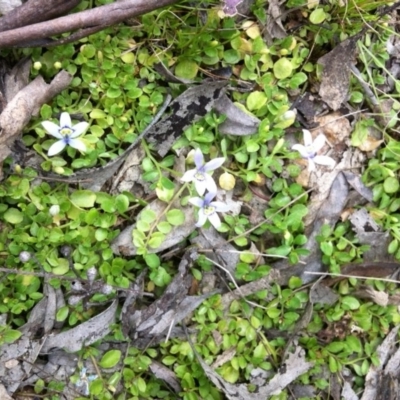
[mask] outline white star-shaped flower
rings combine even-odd
[[[181,179],[184,182],[194,182],[197,193],[202,196],[206,190],[213,193],[217,193],[217,187],[215,182],[208,172],[212,171],[220,167],[224,162],[226,158],[216,158],[204,164],[204,157],[200,149],[196,149],[194,156],[194,160],[196,167],[195,169],[192,169],[185,172]]]
[[[220,226],[221,222],[217,212],[224,212],[229,211],[230,207],[222,202],[216,201],[212,201],[216,195],[215,191],[214,193],[208,192],[204,198],[195,197],[189,199],[189,202],[196,206],[200,208],[198,215],[198,222],[196,223],[196,227],[200,227],[204,225],[208,219],[217,230]]]
[[[321,150],[325,143],[326,137],[322,134],[318,135],[313,142],[311,133],[307,130],[303,130],[304,145],[299,144],[295,144],[291,149],[298,151],[302,157],[308,161],[308,167],[309,171],[315,170],[315,164],[325,165],[331,168],[335,166],[336,162],[330,156],[317,155],[318,151]]]
[[[60,140],[51,145],[48,151],[48,156],[52,156],[59,153],[68,145],[82,152],[86,152],[86,146],[84,142],[80,139],[77,138],[82,135],[87,129],[89,125],[87,122],[81,122],[73,126],[72,127],[71,117],[67,112],[63,112],[60,117],[60,124],[59,126],[54,123],[50,121],[43,121],[42,125],[48,134]]]

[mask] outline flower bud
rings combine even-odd
[[[192,149],[188,154],[186,158],[186,163],[189,164],[194,164],[194,161],[195,149]]]
[[[42,68],[42,66],[41,62],[38,61],[33,64],[33,68],[38,71]]]
[[[107,284],[103,285],[100,291],[104,294],[107,295],[111,293],[112,293],[113,289],[114,288],[110,285]]]
[[[90,283],[92,283],[95,279],[97,275],[97,269],[93,266],[87,270],[87,278]]]
[[[60,211],[60,209],[59,205],[52,205],[49,210],[50,215],[54,216],[53,217],[58,215]]]
[[[222,189],[227,190],[232,190],[235,186],[236,182],[235,177],[231,174],[227,172],[225,172],[220,176],[219,180],[219,184]]]
[[[78,304],[83,298],[85,296],[79,295],[73,295],[68,298],[68,304],[72,306],[74,306]]]
[[[28,262],[31,258],[31,254],[27,251],[22,251],[19,255],[19,257],[20,261],[24,263]]]
[[[53,65],[55,69],[61,69],[62,67],[62,66],[61,62],[58,61],[53,64]]]

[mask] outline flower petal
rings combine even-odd
[[[89,123],[85,122],[81,122],[75,125],[74,124],[73,130],[74,132],[69,136],[72,138],[77,138],[77,137],[82,135],[87,129],[89,127]]]
[[[205,195],[204,200],[204,204],[205,206],[209,206],[211,202],[216,195],[216,191],[214,192],[210,191]]]
[[[43,121],[41,124],[47,132],[49,134],[54,137],[59,138],[57,139],[62,139],[63,137],[59,132],[60,127],[54,123],[50,121]]]
[[[214,196],[213,196],[214,198],[217,192],[217,186],[214,180],[209,174],[205,173],[205,181],[204,179],[206,190],[207,188],[208,192],[212,192]]]
[[[198,213],[198,220],[196,224],[196,227],[200,227],[204,225],[207,220],[208,217],[205,214],[203,209],[201,207]]]
[[[216,208],[214,209],[218,212],[226,212],[230,210],[230,206],[222,202],[217,201],[209,203],[211,204],[209,205]]]
[[[53,144],[50,147],[48,151],[48,156],[53,156],[61,152],[66,146],[66,144],[64,140],[60,140],[58,141],[57,141]]]
[[[304,144],[305,146],[309,146],[313,143],[312,136],[309,130],[303,129],[303,136]]]
[[[196,173],[197,173],[197,169],[192,169],[187,171],[186,171],[182,177],[179,179],[184,182],[189,182],[193,181]]]
[[[85,143],[80,139],[72,139],[71,137],[68,144],[72,147],[82,152],[86,152],[87,149]]]
[[[314,159],[309,158],[311,159],[308,159],[308,171],[310,171],[310,172],[315,170],[316,169],[315,164],[313,160]]]
[[[300,144],[296,144],[292,146],[292,150],[294,150],[298,151],[303,158],[308,158],[309,156],[309,154],[306,147]]]
[[[204,165],[204,170],[207,171],[212,171],[218,168],[225,162],[225,158],[223,157],[219,157],[221,158],[216,158],[211,160]]]
[[[204,204],[204,199],[197,197],[192,198],[188,199],[189,202],[194,205],[198,207],[202,208]]]
[[[195,151],[194,158],[195,166],[196,164],[197,169],[200,169],[204,164],[204,157],[200,149],[198,147]]]
[[[214,213],[210,215],[209,214],[208,218],[211,223],[214,227],[216,229],[217,229],[221,226],[221,222],[219,217],[217,213]]]
[[[324,145],[326,141],[326,137],[322,134],[319,134],[315,140],[314,140],[313,144],[313,148],[316,154],[319,150],[321,150]]]
[[[315,156],[313,159],[313,161],[317,164],[328,166],[332,168],[333,168],[336,164],[335,160],[328,156]]]
[[[208,187],[208,184],[207,179],[201,180],[194,179],[194,182],[197,193],[201,196],[203,195]]]
[[[71,128],[72,126],[71,118],[68,112],[63,112],[60,117],[60,128],[67,127]]]

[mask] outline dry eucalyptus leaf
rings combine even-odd
[[[48,336],[40,353],[47,353],[54,349],[63,349],[69,352],[77,352],[83,347],[91,344],[101,339],[111,331],[111,324],[113,324],[115,320],[115,316],[118,304],[116,299],[106,310],[85,322],[69,330],[53,335]]]
[[[318,132],[323,133],[326,137],[331,145],[335,145],[339,143],[343,142],[350,137],[351,131],[351,126],[349,120],[345,117],[339,112],[335,112],[326,115],[315,117],[315,120],[319,125],[318,129],[317,127]]]
[[[5,388],[1,383],[0,385],[0,399],[5,400],[12,400],[12,399],[8,394]]]
[[[167,385],[173,389],[175,393],[178,393],[182,391],[179,381],[177,378],[175,373],[168,368],[162,364],[158,362],[153,360],[149,366],[150,370],[154,375],[157,379],[164,381]]]
[[[285,28],[283,26],[281,19],[283,14],[279,0],[272,0],[268,2],[267,18],[266,31],[266,40],[268,44],[272,43],[273,39],[284,39],[287,35]]]
[[[251,114],[247,113],[238,107],[225,95],[223,95],[214,103],[214,108],[217,112],[226,116],[226,120],[218,127],[220,133],[221,133],[239,136],[251,135],[257,132],[259,125],[261,121],[257,118]]]
[[[366,376],[365,381],[365,386],[363,394],[360,400],[374,400],[378,399],[380,391],[386,392],[387,388],[380,387],[379,382],[380,377],[384,369],[384,367],[393,353],[393,350],[398,340],[398,331],[400,328],[400,324],[391,330],[388,334],[384,340],[381,345],[378,346],[376,353],[378,357],[380,362],[378,366],[371,364],[370,368]],[[390,399],[394,397],[386,397]]]
[[[147,135],[147,140],[152,143],[160,156],[163,157],[167,154],[174,142],[182,135],[183,131],[189,127],[195,122],[211,111],[215,103],[224,93],[227,82],[223,81],[214,81],[204,83],[200,85],[192,87],[188,89],[169,104],[171,111],[170,115],[166,116],[159,122],[150,129]]]
[[[192,278],[189,272],[193,262],[197,257],[197,253],[192,249],[185,253],[179,265],[178,272],[168,286],[162,296],[147,307],[142,309],[132,310],[124,315],[125,321],[123,321],[124,326],[129,326],[130,329],[128,333],[134,345],[139,348],[146,348],[150,343],[155,344],[161,341],[168,335],[168,337],[175,337],[177,330],[174,326],[179,323],[198,307],[202,302],[215,293],[209,293],[199,296],[186,296],[192,282]]]
[[[364,197],[367,201],[372,202],[373,200],[373,194],[372,189],[366,187],[364,183],[363,183],[360,175],[349,171],[343,171],[344,176],[345,176],[347,181],[351,187],[357,191],[360,195]]]
[[[356,44],[359,36],[355,35],[342,42],[331,51],[320,58],[319,57],[318,63],[324,67],[322,74],[321,85],[320,84],[319,94],[324,101],[335,111],[339,109],[341,105],[347,98],[349,89],[350,75],[350,66],[353,61],[356,48]]]
[[[362,285],[354,294],[357,297],[365,299],[368,299],[379,305],[383,307],[387,306],[389,302],[389,294],[382,291],[377,291],[372,288],[369,286]]]

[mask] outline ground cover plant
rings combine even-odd
[[[183,1],[83,34],[70,41],[69,33],[59,31],[58,43],[28,41],[16,49],[1,44],[0,159],[2,163],[0,189],[0,393],[4,398],[89,399],[364,399],[397,398],[399,305],[398,269],[400,264],[399,132],[397,4],[387,1],[321,1],[289,0],[283,4],[273,1],[207,1]],[[69,16],[115,3],[107,0],[77,1]]]

